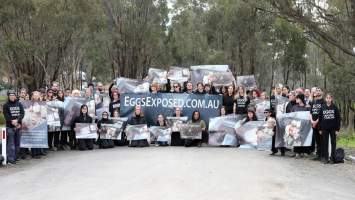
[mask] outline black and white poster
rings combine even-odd
[[[265,120],[266,116],[264,112],[265,112],[266,109],[270,109],[270,101],[268,100],[262,100],[258,99],[256,100],[255,101],[255,113],[257,117],[258,120],[261,121]]]
[[[76,138],[79,139],[98,139],[97,130],[98,132],[97,127],[95,123],[89,124],[91,123],[76,123],[75,126],[75,130]]]
[[[286,113],[286,108],[289,101],[289,99],[285,97],[281,96],[276,96],[276,107],[275,109],[276,113],[276,117],[280,116],[281,115]]]
[[[145,139],[150,141],[150,133],[146,124],[143,124],[139,125],[127,125],[125,132],[127,137],[127,140],[145,140]]]
[[[243,86],[247,89],[251,90],[252,89],[257,88],[257,85],[254,75],[250,75],[246,76],[237,76],[237,86]]]
[[[171,128],[167,127],[156,126],[152,126],[148,128],[151,136],[151,141],[160,142],[168,142],[169,145],[171,141],[171,135],[172,131]]]
[[[237,138],[241,148],[256,149],[257,147],[257,132],[260,128],[258,127],[261,127],[265,125],[265,122],[263,121],[250,121],[243,124],[238,128],[236,130]]]
[[[150,83],[156,83],[160,85],[164,85],[167,84],[167,71],[162,69],[150,68],[149,69],[148,74],[148,78]]]
[[[236,146],[237,144],[237,140],[235,128],[236,124],[244,118],[244,116],[238,115],[228,115],[226,116],[211,118],[209,124],[209,145],[214,146]]]
[[[188,120],[188,117],[167,117],[167,123],[170,128],[171,128],[172,132],[179,132],[180,130],[181,123],[182,124],[186,124]]]
[[[102,114],[104,111],[109,112],[109,110],[110,98],[108,94],[100,94],[102,95],[97,95],[98,99],[100,99],[101,100],[97,102],[95,99],[96,107],[95,107],[96,109],[96,118],[98,119],[102,119]]]
[[[272,137],[274,134],[273,127],[274,129],[275,123],[276,122],[271,122],[272,123],[271,125],[269,121],[268,123],[267,121],[264,125],[259,127],[257,131],[257,149],[260,150],[270,150],[272,145]]]
[[[126,78],[120,77],[122,78],[117,78],[116,83],[119,90],[121,94],[126,93],[149,93],[149,86],[150,86],[148,81],[140,80]]]
[[[54,100],[55,101],[50,101],[46,102],[47,106],[47,118],[48,132],[53,132],[60,131],[61,129],[61,115],[65,114],[64,113],[64,104],[62,101]]]
[[[48,136],[47,131],[48,133],[47,118],[47,106],[45,102],[20,101],[24,108],[25,114],[22,120],[22,127],[20,131],[21,137],[20,146],[23,148],[48,148]]]
[[[67,97],[64,102],[64,125],[70,127],[74,121],[76,117],[80,115],[80,109],[83,104],[85,104],[86,100],[85,98],[79,97]]]
[[[168,74],[168,79],[169,79],[173,82],[180,83],[182,86],[184,82],[188,81],[190,76],[190,72],[188,68],[175,67],[173,66],[171,67],[170,68]]]
[[[99,130],[99,135],[100,139],[106,139],[117,140],[121,140],[122,138],[123,127],[123,123],[117,123],[113,124],[101,124],[101,128]]]
[[[182,124],[180,127],[180,137],[183,139],[202,139],[202,129],[200,123],[190,123],[186,124]]]
[[[204,95],[186,94],[164,93],[160,93],[156,94],[122,94],[120,98],[121,105],[120,109],[120,113],[122,117],[126,117],[130,118],[134,111],[134,107],[137,105],[141,105],[143,113],[148,124],[149,125],[154,125],[156,122],[158,114],[162,114],[165,116],[173,116],[174,110],[177,107],[181,108],[182,114],[190,119],[192,114],[195,110],[200,111],[201,117],[206,123],[208,125],[209,118],[216,117],[219,115],[219,110],[222,103],[222,96],[218,95]]]
[[[288,148],[306,146],[311,146],[312,144],[313,131],[311,125],[310,112],[306,111],[296,112],[282,114],[277,117],[277,131],[275,145],[277,147],[284,147]]]

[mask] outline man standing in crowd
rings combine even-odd
[[[319,132],[319,128],[320,129],[318,121],[319,117],[319,113],[323,104],[325,103],[323,97],[323,93],[321,89],[319,88],[317,88],[315,97],[312,102],[311,105],[311,120],[313,131],[313,140],[312,145],[315,146],[316,144],[316,158],[315,156],[314,160],[320,160],[321,158],[321,154],[322,138]]]
[[[12,164],[16,164],[16,160],[18,159],[20,147],[20,135],[19,131],[21,127],[21,120],[23,119],[24,115],[24,110],[22,105],[17,99],[15,91],[11,90],[9,90],[7,94],[8,96],[8,101],[7,103],[3,105],[3,111],[6,122],[7,140],[7,158],[8,162]]]
[[[53,82],[52,85],[51,89],[52,89],[53,94],[53,98],[56,99],[58,95],[59,87],[59,83],[57,82]]]
[[[100,82],[98,82],[97,85],[97,89],[96,94],[103,94],[104,92],[104,87],[102,83]]]
[[[282,86],[283,85],[279,84],[278,85],[277,84],[273,93],[270,98],[270,107],[273,112],[275,112],[276,102],[276,98],[282,95]]]

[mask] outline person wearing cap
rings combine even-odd
[[[15,91],[11,90],[9,90],[7,94],[8,96],[8,100],[3,106],[3,111],[4,117],[6,121],[7,143],[7,159],[8,163],[15,164],[19,157],[20,143],[20,139],[21,135],[20,135],[19,131],[21,128],[21,122],[23,118],[25,113],[24,109],[22,105],[17,99],[17,97]]]

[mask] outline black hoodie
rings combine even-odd
[[[325,104],[325,101],[322,99],[317,99],[313,101],[312,100],[311,107],[312,120],[317,120],[319,116],[319,113],[323,104]]]
[[[329,106],[326,105],[328,104],[323,104],[319,113],[319,122],[321,130],[332,130],[339,131],[340,129],[340,114],[338,109],[333,103]]]
[[[20,125],[25,113],[24,110],[24,109],[21,103],[17,100],[16,100],[13,102],[9,100],[8,101],[7,103],[3,105],[3,112],[6,122],[6,127],[13,128],[15,128],[14,127],[11,122],[11,120],[15,120],[17,119]]]

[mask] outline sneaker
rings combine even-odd
[[[311,159],[314,161],[321,161],[321,158],[317,156]]]
[[[270,154],[268,155],[273,156],[277,153],[273,152]]]

